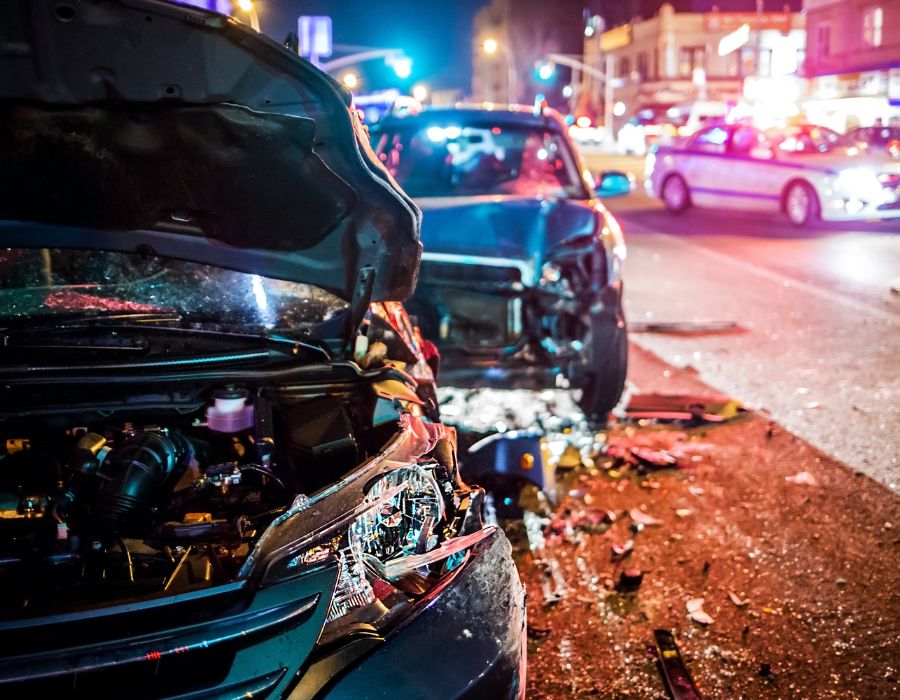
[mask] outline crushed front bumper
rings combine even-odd
[[[463,568],[434,599],[383,640],[360,640],[319,659],[304,672],[290,699],[345,700],[364,698],[403,698],[409,700],[431,700],[437,698],[523,698],[525,691],[526,644],[525,593],[511,556],[511,547],[505,535],[499,530],[471,558]]]

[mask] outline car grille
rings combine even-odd
[[[515,267],[472,264],[427,260],[423,260],[420,269],[419,278],[422,283],[443,284],[461,284],[482,283],[497,284],[521,282],[521,271]]]

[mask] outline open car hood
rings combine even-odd
[[[418,240],[420,213],[377,161],[346,92],[334,80],[283,47],[228,17],[156,0],[98,0],[92,3],[54,0],[8,0],[0,9],[0,247],[77,247],[159,255],[325,287],[348,299],[359,294],[361,280],[366,280],[374,300],[405,299],[414,289],[421,247]]]

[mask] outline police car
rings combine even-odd
[[[684,141],[672,146],[657,146],[647,157],[645,169],[647,190],[651,195],[659,197],[671,213],[680,213],[693,205],[782,213],[796,226],[806,226],[817,220],[840,221],[880,218],[900,218],[900,163],[886,156],[862,153],[849,139],[825,127],[802,125],[764,132],[748,124],[719,124],[704,128]]]

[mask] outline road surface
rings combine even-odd
[[[734,321],[740,326],[737,332],[691,336],[633,333],[631,340],[676,367],[693,367],[704,382],[770,414],[774,420],[820,449],[897,491],[900,483],[900,221],[835,225],[821,224],[809,231],[798,231],[781,217],[695,209],[674,217],[643,192],[641,159],[586,153],[591,170],[622,169],[634,172],[640,185],[632,195],[606,202],[625,229],[628,251],[626,266],[626,308],[630,321]]]

